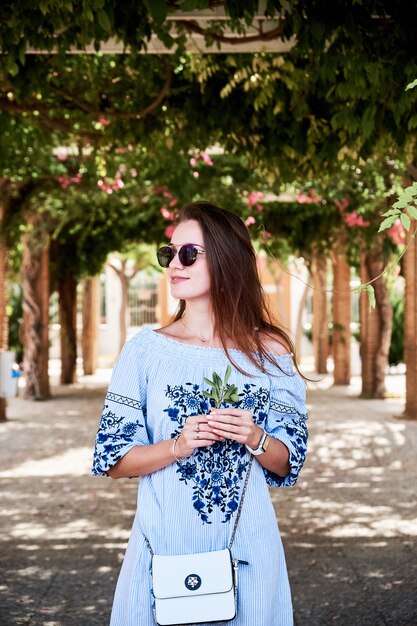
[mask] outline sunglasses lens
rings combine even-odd
[[[190,266],[196,261],[198,253],[196,248],[190,244],[186,244],[181,247],[179,251],[179,260],[183,266]]]
[[[175,256],[175,252],[168,246],[164,246],[157,251],[157,259],[160,266],[165,268],[169,266],[169,264]]]

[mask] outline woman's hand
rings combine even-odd
[[[230,439],[248,446],[252,449],[256,449],[260,442],[263,433],[263,429],[254,423],[252,413],[247,410],[236,408],[227,408],[223,409],[213,409],[208,417],[208,426],[211,427],[214,433],[224,439]],[[289,459],[289,450],[282,442],[272,437],[269,445],[266,451],[260,455],[256,456],[257,461],[265,468],[283,477],[287,476],[290,470]]]
[[[195,448],[210,446],[215,442],[220,441],[224,438],[221,435],[214,433],[213,428],[210,427],[208,421],[211,417],[207,415],[196,415],[187,418],[176,444],[176,455],[179,457],[187,457],[191,455]]]
[[[253,449],[257,448],[263,433],[263,429],[258,426],[254,423],[252,413],[248,410],[236,408],[226,408],[222,409],[213,409],[208,417],[208,426],[212,428],[212,431],[223,439],[230,439],[248,446]]]

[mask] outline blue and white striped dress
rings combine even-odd
[[[155,626],[151,590],[150,569],[151,557],[144,539],[146,534],[155,553],[163,555],[195,553],[223,549],[228,545],[249,459],[245,446],[227,439],[210,447],[196,449],[193,455],[142,478],[139,482],[137,512],[115,593],[110,626]],[[279,366],[270,375],[262,374],[240,351],[231,350],[232,359],[254,377],[244,376],[234,368],[230,379],[238,388],[241,399],[239,405],[251,411],[257,424],[289,447],[291,474],[282,478],[262,468],[255,457],[232,550],[233,556],[249,563],[239,567],[238,616],[231,622],[223,622],[235,626],[291,626],[293,622],[291,597],[284,553],[268,486],[290,486],[295,483],[305,458],[307,437],[304,381],[294,372],[291,355],[276,356]],[[203,377],[211,378],[213,370],[223,377],[229,362],[222,349],[185,344],[145,328],[126,344],[116,364],[107,394],[96,441],[93,475],[102,475],[134,446],[143,446],[172,438],[178,434],[188,416],[209,413],[209,404],[202,392],[209,389]]]

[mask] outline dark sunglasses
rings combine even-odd
[[[183,244],[178,250],[176,246],[170,245],[161,247],[157,252],[157,258],[159,265],[165,268],[167,268],[178,252],[179,260],[183,266],[190,266],[194,264],[199,254],[204,254],[204,251],[196,248],[194,244]]]

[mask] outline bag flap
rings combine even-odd
[[[218,551],[186,555],[166,556],[154,555],[152,559],[153,591],[155,597],[159,599],[192,596],[207,594],[227,592],[233,588],[233,578],[231,556],[229,549]]]

